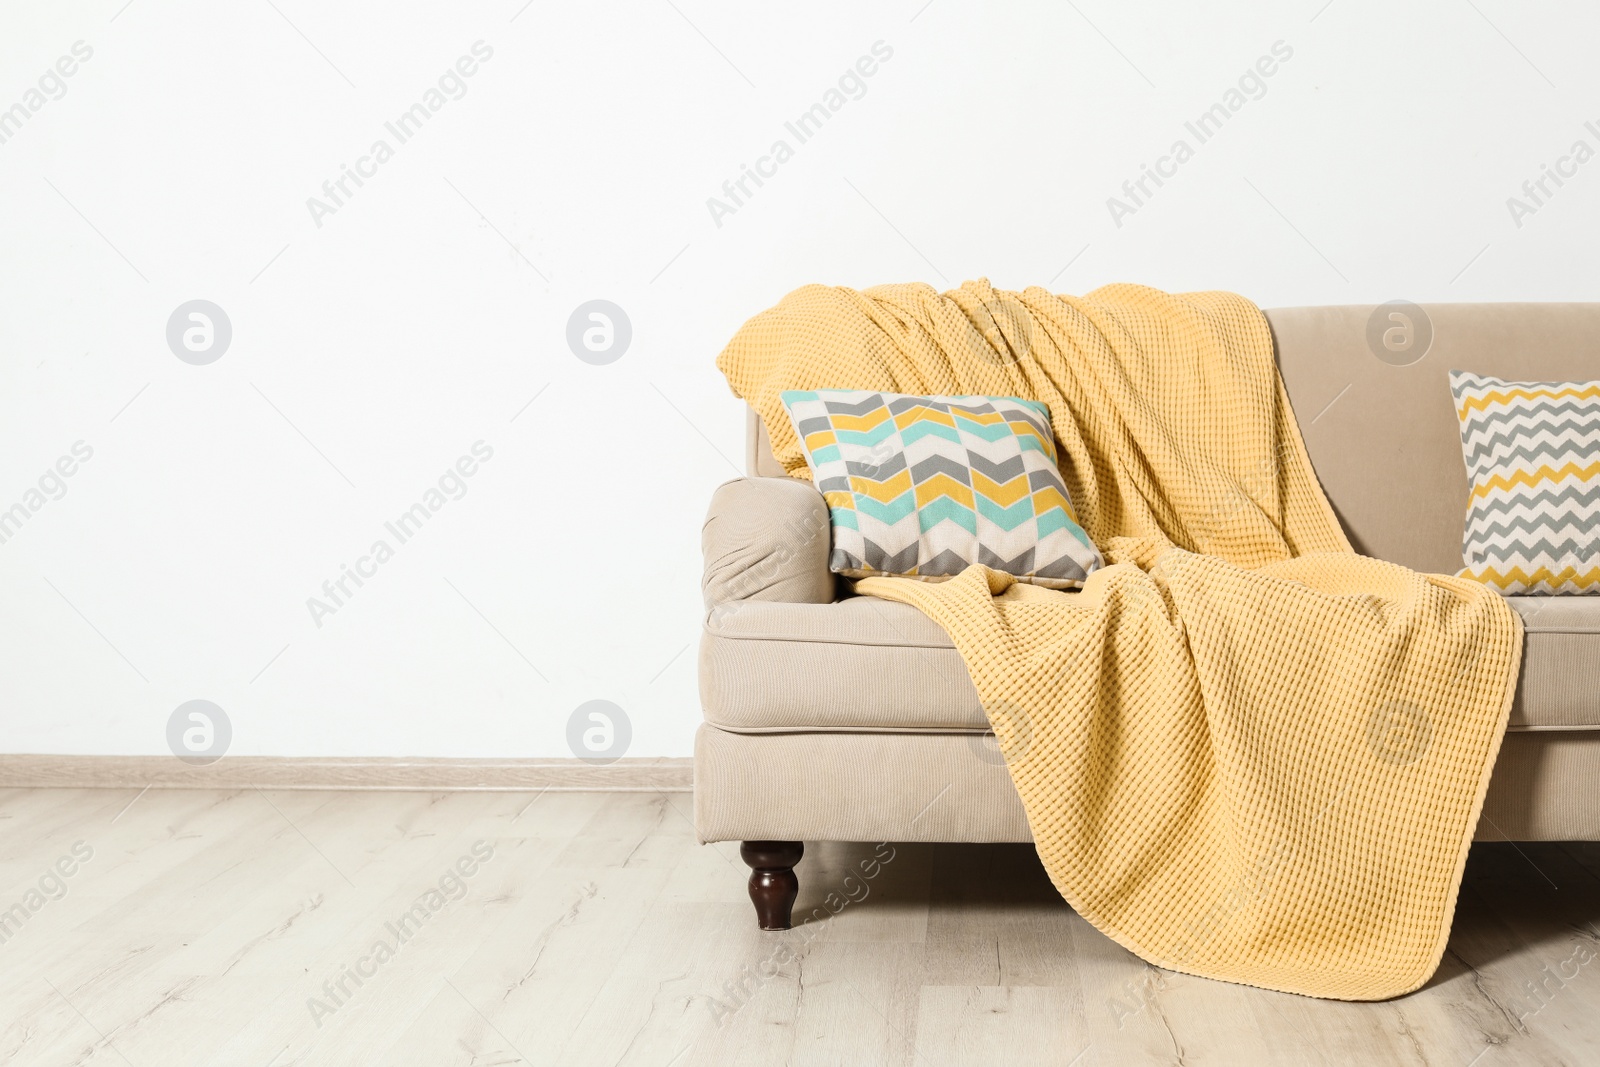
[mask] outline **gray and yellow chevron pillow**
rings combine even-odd
[[[954,576],[970,565],[981,564],[1039,586],[1074,589],[1104,561],[1077,521],[1059,471],[1048,409],[1039,402],[1015,398],[971,396],[911,396],[867,390],[783,391],[781,398],[804,448],[814,481],[831,509],[833,537],[830,569],[850,577],[893,575],[936,581]]]
[[[1513,382],[1453,370],[1449,378],[1459,417],[1465,465],[1472,484],[1463,539],[1464,568],[1459,574],[1485,582],[1505,594],[1600,594],[1600,382]]]

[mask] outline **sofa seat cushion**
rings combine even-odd
[[[941,627],[915,608],[870,597],[850,597],[831,604],[791,604],[745,601],[722,605],[708,615],[701,647],[700,684],[705,719],[711,724],[735,732],[781,732],[798,730],[984,732],[989,725],[962,659]]]
[[[1510,725],[1512,729],[1600,729],[1600,597],[1536,596],[1514,596],[1505,598],[1522,616],[1526,635],[1517,699],[1511,712]]]
[[[830,604],[792,604],[746,601],[723,605],[709,614],[701,649],[701,695],[706,721],[722,729],[746,734],[809,731],[872,732],[985,732],[989,725],[963,662],[941,627],[913,607],[869,597],[853,597]],[[1517,698],[1509,722],[1513,730],[1600,729],[1600,597],[1506,597],[1523,618],[1527,634]]]

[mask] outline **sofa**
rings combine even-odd
[[[829,513],[808,481],[787,477],[770,452],[764,426],[748,411],[747,471],[715,491],[703,531],[705,623],[698,664],[704,717],[695,745],[695,822],[701,842],[740,841],[758,922],[763,929],[788,929],[798,884],[794,869],[806,841],[1030,842],[1029,824],[963,662],[940,626],[910,606],[858,595],[828,571]],[[1317,475],[1357,551],[1425,572],[1454,573],[1460,568],[1463,520],[1469,491],[1447,374],[1455,368],[1516,380],[1586,380],[1600,377],[1600,304],[1398,304],[1268,310],[1280,370]],[[1478,840],[1600,840],[1600,597],[1509,597],[1525,624],[1525,647],[1517,696],[1477,830]]]

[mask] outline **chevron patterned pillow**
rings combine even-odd
[[[1039,402],[1015,398],[972,396],[911,396],[867,390],[784,391],[780,396],[804,448],[815,484],[831,508],[833,539],[830,569],[850,577],[892,575],[939,581],[953,576],[979,563],[1036,585],[1059,589],[1077,588],[1104,560],[1078,523],[1059,472],[1048,408]]]
[[[1510,382],[1453,370],[1449,378],[1460,421],[1465,465],[1472,484],[1463,539],[1464,575],[1483,582],[1506,594],[1600,594],[1600,383]]]

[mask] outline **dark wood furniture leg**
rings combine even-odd
[[[803,856],[803,843],[788,841],[744,841],[740,848],[741,857],[753,870],[748,882],[749,894],[756,911],[760,930],[777,931],[790,929],[792,907],[798,895],[798,879],[793,869]]]

